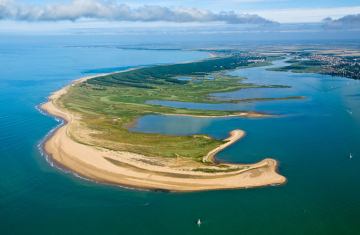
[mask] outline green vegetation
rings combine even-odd
[[[261,101],[267,101],[282,100],[286,100],[303,99],[307,97],[304,96],[292,96],[290,97],[271,98],[260,98],[244,99],[239,102],[244,102]]]
[[[281,72],[291,71],[295,73],[320,73],[323,69],[322,65],[326,65],[329,63],[327,62],[320,61],[308,60],[300,61],[292,59],[292,60],[287,61],[287,63],[291,63],[291,65],[277,68],[271,68],[266,70],[273,71],[283,71]]]
[[[295,59],[291,59],[284,62],[287,63],[293,63],[302,62],[299,60]]]
[[[206,168],[196,168],[192,170],[195,171],[207,173],[225,173],[238,171],[249,168],[248,166],[241,167],[231,168],[228,166],[226,167],[222,167],[224,168],[228,168],[226,169],[222,169]]]
[[[291,64],[290,66],[286,66],[277,68],[271,68],[266,70],[273,71],[291,71],[295,73],[314,73],[329,74],[327,75],[346,77],[356,79],[360,79],[360,65],[357,61],[357,56],[351,57],[343,57],[341,58],[333,56],[329,56],[329,54],[325,54],[328,56],[312,56],[310,60],[305,60],[291,59],[285,62]]]
[[[256,63],[249,61],[238,55],[188,63],[148,67],[113,74],[105,76],[99,76],[69,87],[68,92],[57,100],[56,105],[61,109],[66,109],[78,118],[76,123],[72,124],[69,133],[74,140],[84,144],[101,147],[113,150],[119,150],[131,152],[153,157],[174,158],[178,157],[185,158],[200,162],[209,151],[224,143],[224,141],[211,139],[207,135],[199,136],[178,136],[132,132],[125,128],[124,124],[133,122],[140,117],[153,114],[179,114],[209,116],[221,116],[235,114],[240,111],[194,110],[153,105],[145,102],[153,100],[163,100],[204,103],[219,103],[226,102],[211,99],[209,94],[219,92],[225,92],[254,87],[259,88],[264,87],[240,83],[244,78],[225,75],[226,70],[255,65]],[[190,81],[183,81],[175,78],[184,76],[189,77]],[[214,80],[209,80],[210,75]]]
[[[227,165],[221,164],[219,165],[217,165],[217,167],[222,168],[229,168],[231,166]]]
[[[343,64],[335,65],[328,69],[324,70],[324,73],[327,74],[335,76],[339,76],[351,78],[356,79],[360,79],[360,65],[358,64],[351,64],[347,63],[349,64]]]

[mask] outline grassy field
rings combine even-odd
[[[159,134],[150,134],[128,131],[126,124],[133,122],[140,117],[153,114],[179,114],[209,116],[221,116],[239,113],[240,111],[194,110],[147,104],[146,101],[157,100],[163,100],[204,103],[225,103],[211,98],[208,94],[250,88],[267,88],[263,86],[241,83],[245,78],[225,75],[225,71],[241,67],[265,65],[269,62],[265,62],[257,64],[235,55],[230,57],[204,60],[191,63],[149,67],[97,77],[69,87],[68,92],[57,100],[56,104],[60,109],[64,109],[76,116],[78,121],[70,127],[70,136],[76,141],[84,144],[101,147],[113,150],[119,150],[131,152],[153,157],[174,158],[178,157],[200,162],[203,156],[213,149],[224,143],[224,141],[212,139],[205,135],[187,136],[178,136]],[[184,76],[189,80],[178,80]]]

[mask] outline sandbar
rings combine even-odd
[[[214,163],[215,161],[215,155],[222,150],[239,140],[245,136],[245,131],[237,129],[238,130],[234,130],[229,133],[231,135],[227,138],[223,140],[228,142],[218,147],[211,151],[203,158],[203,162],[207,162],[209,161]]]

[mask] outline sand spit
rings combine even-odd
[[[252,111],[248,111],[250,112],[244,112],[236,114],[220,116],[212,116],[198,115],[180,114],[173,114],[159,113],[161,114],[169,116],[185,116],[194,117],[209,118],[213,118],[230,117],[239,117],[256,118],[274,117],[278,117],[278,115],[272,115],[264,114]]]
[[[161,158],[153,158],[134,153],[119,151],[113,151],[101,148],[84,145],[74,141],[71,139],[68,131],[73,119],[72,115],[57,108],[55,101],[64,94],[71,85],[53,93],[49,98],[53,100],[44,104],[40,107],[52,115],[63,118],[67,123],[56,131],[53,135],[45,144],[45,150],[55,161],[81,175],[102,182],[107,182],[140,188],[169,190],[172,191],[193,191],[242,188],[264,186],[274,184],[280,184],[285,182],[286,178],[280,175],[276,172],[277,162],[273,159],[266,159],[254,164],[226,164],[229,169],[235,169],[235,171],[221,172],[222,169],[215,164],[211,165],[187,161],[182,159],[177,159],[165,161]],[[246,132],[239,130],[230,131],[230,137],[226,139],[228,142],[212,151],[203,159],[207,161],[214,161],[215,154],[230,145],[244,136]],[[193,171],[200,168],[212,169],[218,172],[213,173],[207,173],[200,171]],[[93,77],[77,79],[74,83],[82,82]]]
[[[237,129],[238,130],[234,130],[229,133],[231,135],[227,138],[223,140],[228,142],[218,147],[211,151],[203,158],[203,162],[207,162],[209,161],[214,163],[215,161],[215,155],[222,150],[234,143],[240,139],[245,136],[245,131]]]

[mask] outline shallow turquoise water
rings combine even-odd
[[[277,84],[291,83],[297,90],[296,94],[307,95],[309,99],[293,101],[255,102],[244,104],[238,108],[265,111],[286,115],[280,118],[262,119],[226,118],[209,119],[186,117],[150,116],[140,119],[137,130],[175,134],[207,133],[216,138],[224,138],[231,129],[239,128],[248,132],[245,138],[218,154],[217,158],[224,161],[239,162],[255,162],[269,156],[280,161],[279,172],[288,178],[287,184],[282,186],[249,189],[167,194],[135,190],[99,184],[78,177],[73,174],[51,166],[39,149],[44,136],[60,123],[52,117],[41,114],[35,106],[46,101],[45,97],[79,77],[92,75],[88,72],[101,72],[144,65],[179,62],[205,58],[207,54],[192,52],[166,51],[123,51],[112,48],[91,47],[120,43],[106,40],[75,41],[68,38],[63,42],[58,38],[42,38],[29,40],[21,39],[0,41],[0,95],[0,234],[235,234],[359,234],[360,151],[358,147],[360,130],[358,81],[315,75],[269,72],[260,67],[233,72],[250,78],[247,82]],[[195,223],[199,217],[204,223],[199,227]],[[75,48],[66,46],[90,46],[85,48]],[[351,151],[355,156],[351,159],[347,158]]]

